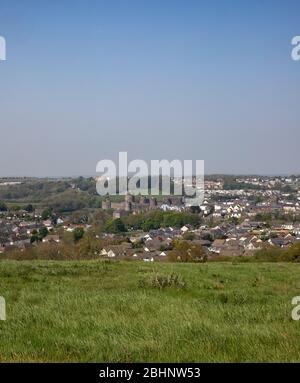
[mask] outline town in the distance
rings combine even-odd
[[[160,195],[155,197],[126,195],[122,196],[99,196],[96,191],[96,179],[92,177],[64,178],[0,178],[0,259],[113,259],[136,260],[148,262],[166,261],[197,262],[239,259],[268,261],[272,260],[287,261],[296,261],[300,253],[300,176],[243,176],[211,175],[205,177],[205,194],[203,202],[200,207],[186,207],[182,197]]]

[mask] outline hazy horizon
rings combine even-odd
[[[28,175],[13,176],[15,175],[1,176],[0,174],[0,179],[19,179],[23,178],[28,179],[65,179],[69,178],[70,179],[82,177],[85,178],[94,178],[100,175],[95,172],[94,174],[88,174],[54,175],[42,176],[44,175],[38,175],[34,176]],[[300,173],[292,173],[270,174],[262,174],[256,173],[258,174],[252,173],[247,174],[237,173],[222,173],[216,172],[218,173],[205,173],[203,177],[212,177],[216,176],[235,177],[283,177],[300,176]],[[128,175],[129,178],[132,175]]]
[[[75,175],[96,175],[96,163],[103,159],[116,160],[119,151],[127,151],[130,159],[169,159],[200,159],[205,161],[205,174],[256,175],[283,175],[300,174],[300,123],[299,104],[300,63],[291,59],[291,38],[299,33],[300,2],[295,0],[283,2],[278,0],[254,1],[157,1],[141,2],[134,0],[125,3],[119,0],[105,1],[44,2],[31,0],[25,2],[0,0],[0,36],[5,37],[7,45],[7,61],[0,61],[0,125],[1,129],[0,176],[57,177]]]

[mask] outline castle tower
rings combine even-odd
[[[133,195],[131,195],[128,191],[125,196],[125,202],[128,203],[132,203],[133,201]]]
[[[128,201],[125,201],[125,211],[131,211],[132,209],[132,202]]]
[[[102,201],[102,209],[106,210],[111,209],[111,202],[109,198],[106,198],[105,201]]]
[[[140,199],[140,204],[141,204],[145,205],[147,202],[147,200],[145,196],[141,196]]]
[[[154,209],[157,205],[157,199],[155,198],[151,198],[150,201],[150,209]]]

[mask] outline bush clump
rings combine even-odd
[[[148,287],[161,289],[170,288],[183,289],[186,287],[186,283],[183,278],[179,275],[175,273],[173,273],[166,275],[156,273],[145,279],[140,280],[139,282],[139,286],[142,287]]]

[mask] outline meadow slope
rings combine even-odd
[[[196,264],[176,264],[168,263],[150,264],[135,262],[111,262],[95,261],[61,262],[35,261],[27,262],[0,261],[0,295],[5,296],[7,307],[7,321],[0,321],[0,362],[195,362],[300,361],[300,323],[291,319],[292,297],[300,294],[300,264],[242,264],[220,263]],[[170,287],[160,288],[165,281]]]

